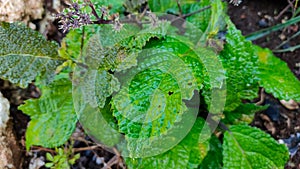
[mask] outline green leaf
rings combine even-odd
[[[54,81],[51,85],[41,88],[42,95],[40,99],[32,99],[25,101],[24,105],[19,106],[19,109],[23,111],[26,114],[30,116],[31,120],[27,129],[26,134],[26,148],[29,149],[31,145],[38,145],[51,148],[59,146],[63,144],[68,140],[76,126],[77,118],[76,114],[73,107],[72,92],[72,86],[71,82],[67,79],[61,79]]]
[[[50,168],[55,165],[53,164],[55,163],[47,163],[46,162],[45,167]]]
[[[126,163],[130,169],[158,168],[161,169],[175,168],[182,169],[190,169],[197,168],[198,166],[206,155],[209,149],[209,139],[207,140],[203,139],[206,137],[201,137],[201,134],[209,134],[207,126],[205,128],[205,121],[199,118],[196,121],[192,129],[188,135],[177,145],[170,150],[162,154],[155,156],[143,158],[135,159],[129,158],[125,158]]]
[[[122,87],[119,93],[113,97],[115,108],[114,115],[117,119],[120,126],[120,131],[133,138],[154,136],[164,132],[176,121],[180,120],[180,117],[187,109],[183,100],[190,100],[194,94],[194,90],[199,90],[202,86],[203,79],[202,77],[203,73],[202,64],[197,54],[193,52],[189,46],[173,38],[169,38],[168,40],[159,42],[160,41],[155,41],[147,46],[139,55],[138,60],[138,66],[132,68],[127,71],[115,75],[119,80],[122,86]],[[209,53],[204,49],[198,54],[204,56]],[[143,120],[143,124],[134,121],[137,121]]]
[[[46,156],[47,160],[52,161],[54,160],[53,156],[49,153],[46,153]]]
[[[199,13],[197,13],[186,18],[187,21],[193,24],[198,27],[198,29],[202,30],[204,33],[207,28],[210,22],[211,13],[211,9],[207,9]],[[188,5],[184,5],[183,8],[182,6],[184,14],[192,13],[193,12],[203,9],[208,6],[210,5],[210,0],[202,0],[204,1],[200,1],[200,2]]]
[[[225,6],[221,0],[202,0],[202,1],[195,3],[184,5],[182,6],[184,14],[188,15],[195,12],[196,13],[187,17],[186,20],[194,25],[203,32],[205,32],[204,36],[200,39],[202,43],[206,41],[207,39],[216,35],[218,31],[223,30],[224,30],[225,26],[225,22],[224,22],[226,14],[225,11]],[[202,11],[201,12],[197,12],[198,11]]]
[[[161,12],[163,13],[167,11],[168,9],[173,8],[177,6],[177,4],[175,0],[148,0],[148,3],[150,8],[152,12]]]
[[[258,76],[260,80],[259,81],[261,87],[264,87],[266,92],[271,93],[277,98],[279,99],[288,100],[292,99],[298,101],[300,101],[300,83],[299,81],[290,70],[286,63],[275,56],[273,54],[269,49],[263,49],[257,46],[256,46],[254,51],[255,51],[259,58],[259,72]]]
[[[222,167],[222,145],[217,137],[213,135],[210,139],[209,144],[209,150],[207,154],[201,163],[199,167],[199,169],[221,169]]]
[[[19,23],[15,23],[11,24],[7,23],[0,23],[0,78],[8,80],[23,87],[26,87],[28,83],[32,82],[36,77],[40,76],[42,81],[47,84],[51,81],[55,74],[56,67],[63,63],[63,59],[59,58],[57,51],[58,46],[57,44],[46,41],[42,35],[35,31],[29,28],[26,28],[23,24]]]
[[[94,69],[98,69],[109,70],[114,68],[123,61],[126,56],[130,55],[130,51],[123,48],[129,46],[128,42],[133,36],[133,35],[137,33],[139,29],[137,27],[127,24],[125,24],[123,28],[118,32],[112,29],[110,25],[105,25],[101,26],[99,30],[96,32],[94,34],[89,40],[83,55],[82,58],[83,62],[91,68]],[[121,46],[122,42],[125,43],[125,46]]]
[[[237,125],[235,126],[231,126],[229,131],[226,131],[224,136],[223,153],[223,159],[224,169],[237,169],[241,168],[250,169],[260,169],[281,168],[283,169],[285,164],[289,158],[289,154],[286,146],[282,144],[277,143],[273,138],[259,129],[244,125]]]
[[[226,100],[226,105],[225,110],[229,112],[237,108],[241,103],[242,99],[254,99],[257,95],[259,89],[257,76],[258,74],[258,58],[254,51],[254,47],[251,42],[246,40],[239,30],[238,31],[231,21],[227,20],[228,24],[228,29],[226,37],[226,43],[224,46],[224,50],[220,53],[220,57],[226,72],[227,93]]]
[[[113,114],[118,121],[119,128],[120,132],[125,134],[128,144],[129,153],[135,154],[144,149],[146,149],[152,144],[144,140],[148,138],[159,136],[163,133],[167,132],[173,125],[182,120],[182,114],[191,110],[195,111],[182,100],[191,101],[193,95],[203,87],[204,75],[211,74],[211,82],[212,88],[216,88],[220,91],[220,86],[224,79],[223,77],[219,78],[220,70],[216,70],[216,63],[214,59],[218,57],[212,52],[200,47],[193,49],[193,43],[186,41],[180,37],[173,36],[171,37],[164,37],[164,40],[151,39],[137,57],[138,65],[121,73],[115,73],[121,84],[121,89],[118,94],[113,96]],[[207,65],[206,69],[211,69],[209,73],[205,71],[203,64]],[[195,106],[200,105],[197,100]]]
[[[81,107],[77,109],[83,108],[82,109],[82,111],[77,113],[80,113],[80,118],[79,120],[81,124],[82,125],[89,136],[108,147],[112,147],[116,145],[120,142],[121,138],[121,136],[119,132],[114,118],[111,114],[111,105],[108,104],[110,100],[108,99],[107,98],[107,103],[102,109],[98,109],[98,107],[94,108],[90,105],[88,104],[76,105]],[[82,99],[78,97],[78,94],[73,96],[78,98],[75,98],[77,99]],[[75,89],[78,90],[79,88]],[[98,105],[93,105],[96,106]]]
[[[79,61],[80,57],[82,54],[90,38],[97,32],[101,29],[101,26],[97,25],[87,25],[89,26],[84,26],[80,28],[70,30],[66,36],[67,37],[64,37],[61,43],[61,46],[59,50],[59,53],[61,57],[69,60],[75,60]]]
[[[238,106],[235,110],[229,112],[225,111],[224,113],[225,117],[222,121],[227,124],[240,124],[245,123],[243,124],[248,124],[252,122],[255,114],[257,112],[262,111],[268,108],[268,106],[259,106],[252,103],[247,103],[249,104],[242,104]]]

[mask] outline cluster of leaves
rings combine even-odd
[[[279,99],[300,101],[300,84],[284,62],[274,56],[270,50],[261,48],[246,40],[231,22],[226,13],[226,4],[220,0],[187,1],[153,0],[103,1],[92,0],[97,10],[106,6],[114,12],[137,14],[134,18],[138,26],[126,24],[118,31],[113,30],[111,25],[89,25],[69,31],[60,48],[54,43],[46,41],[40,34],[17,23],[1,23],[0,32],[0,77],[23,87],[35,80],[41,89],[42,94],[41,98],[28,100],[19,109],[32,118],[26,132],[26,146],[39,145],[51,148],[60,146],[68,140],[75,128],[78,120],[75,110],[99,110],[94,112],[80,115],[80,121],[89,134],[109,146],[117,146],[121,138],[118,133],[125,135],[125,146],[129,156],[124,158],[128,168],[282,168],[288,158],[287,147],[279,144],[267,134],[257,128],[248,126],[255,112],[267,108],[250,103],[246,104],[241,100],[256,98],[260,86]],[[165,152],[150,157],[132,158],[142,156],[140,150],[151,151],[151,144],[143,139],[164,135],[172,125],[177,124],[195,108],[187,105],[185,101],[192,101],[199,94],[206,100],[200,105],[207,105],[207,111],[214,116],[222,117],[221,122],[227,126],[227,130],[216,128],[224,134],[222,140],[213,134],[210,138],[201,139],[202,134],[210,135],[209,128],[200,112],[190,131],[177,145]],[[214,108],[215,104],[211,91],[223,87],[226,80],[226,99],[223,116],[218,108]],[[147,4],[152,12],[173,14],[174,18],[161,19],[164,15],[156,17],[151,13],[146,14],[141,8],[145,8]],[[217,36],[226,31],[225,43]],[[184,63],[184,66],[172,66],[179,63]],[[142,116],[144,123],[138,123]],[[274,72],[274,68],[282,70]],[[217,99],[217,103],[225,100]],[[73,79],[69,78],[72,73]]]
[[[46,153],[46,157],[49,162],[44,165],[47,167],[53,169],[66,169],[70,168],[70,165],[74,165],[76,161],[76,160],[80,158],[80,154],[73,155],[72,149],[71,148],[66,150],[66,151],[62,148],[56,148],[55,150],[57,154],[53,156],[52,154],[48,153]]]

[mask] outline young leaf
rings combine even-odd
[[[177,4],[175,0],[148,0],[148,3],[150,8],[152,12],[158,12],[165,13],[168,9],[173,8],[177,6]]]
[[[73,29],[69,31],[67,35],[63,39],[61,43],[61,46],[58,52],[61,57],[67,59],[79,60],[81,55],[82,55],[85,48],[90,38],[91,37],[97,32],[98,32],[101,27],[102,26],[96,25],[88,25],[77,29]]]
[[[197,13],[186,18],[187,21],[193,24],[198,27],[198,29],[202,30],[204,33],[207,28],[210,22],[211,13],[212,13],[211,9],[206,9],[201,12]],[[210,4],[210,0],[205,0],[195,3],[182,6],[184,14],[186,14],[194,12],[206,8],[204,7],[208,7]]]
[[[28,83],[32,82],[39,75],[44,83],[49,83],[52,79],[55,73],[56,67],[63,63],[63,59],[59,58],[57,51],[58,45],[47,41],[45,39],[42,35],[35,31],[29,28],[26,28],[23,24],[19,23],[0,23],[0,78],[8,80],[23,87],[26,87]]]
[[[85,50],[83,54],[82,58],[85,64],[94,69],[100,69],[109,70],[115,68],[117,64],[119,64],[125,56],[129,55],[129,50],[124,49],[131,47],[129,40],[137,33],[139,29],[135,26],[127,24],[125,24],[123,28],[118,32],[112,29],[110,25],[104,25],[99,28],[97,32],[95,32],[93,36],[90,37]],[[120,44],[125,41],[124,46]]]
[[[50,168],[54,166],[54,163],[50,162],[52,163],[47,163],[46,162],[45,167]]]
[[[72,86],[71,82],[67,79],[60,79],[54,81],[51,85],[42,88],[42,94],[41,98],[37,99],[32,99],[25,101],[24,105],[19,106],[19,109],[32,118],[27,129],[26,136],[26,148],[29,149],[31,145],[38,145],[51,148],[59,146],[63,144],[68,140],[76,126],[77,118],[76,114],[73,107],[72,92]]]
[[[46,153],[46,156],[47,160],[52,161],[54,160],[53,156],[49,153]]]
[[[116,108],[113,115],[118,119],[120,126],[120,130],[131,137],[141,137],[148,136],[151,132],[154,136],[164,131],[177,120],[186,109],[186,107],[182,99],[189,100],[193,97],[194,90],[199,90],[202,86],[203,79],[201,78],[203,74],[202,64],[197,54],[194,53],[189,46],[175,39],[170,38],[167,40],[160,43],[158,40],[151,43],[139,54],[138,61],[139,62],[138,66],[116,75],[121,83],[123,87],[118,94],[113,97]],[[133,118],[138,118],[145,117],[143,120],[145,124],[136,123],[135,120],[130,121],[129,119],[124,117],[127,115]],[[199,55],[207,55],[206,50],[203,49]],[[149,131],[140,132],[142,125],[144,125],[143,128]],[[153,121],[150,119],[157,115],[157,119]],[[168,51],[174,51],[171,53]]]
[[[201,130],[204,128],[205,122],[204,120],[199,118],[196,121],[192,129],[188,135],[177,145],[170,150],[162,154],[156,156],[136,159],[125,158],[126,163],[130,169],[141,169],[148,168],[167,169],[171,168],[186,169],[194,169],[198,167],[198,166],[206,155],[209,149],[209,140],[201,140],[204,139],[200,137],[200,133],[204,133],[209,134],[209,130]]]
[[[267,49],[263,49],[257,46],[256,46],[254,51],[255,51],[258,56],[259,60],[259,74],[258,74],[260,86],[264,87],[267,93],[272,93],[276,98],[280,99],[287,100],[293,99],[297,101],[300,101],[300,83],[299,81],[290,70],[286,63],[280,60],[280,59],[273,55],[271,51]]]
[[[282,144],[277,143],[273,138],[259,129],[244,125],[238,125],[234,126],[231,126],[229,131],[225,132],[224,138],[223,151],[223,159],[224,169],[234,169],[245,168],[250,169],[255,168],[260,169],[281,168],[283,169],[285,164],[289,157],[289,154],[286,146]]]
[[[220,53],[220,57],[222,61],[224,67],[226,71],[226,77],[227,89],[226,104],[225,111],[231,111],[237,108],[241,103],[241,99],[252,99],[257,97],[258,89],[258,81],[257,77],[258,71],[258,59],[254,52],[254,48],[251,42],[246,40],[241,33],[234,25],[231,21],[227,20],[228,28],[226,39],[226,43],[224,46],[224,50]]]

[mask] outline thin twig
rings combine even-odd
[[[93,150],[98,148],[102,148],[101,147],[96,145],[96,146],[83,147],[79,148],[73,148],[74,152],[77,152],[89,150]]]
[[[206,6],[196,11],[183,15],[182,18],[184,18],[184,19],[195,14],[202,12],[212,7],[209,5],[207,6]]]
[[[30,147],[33,149],[30,151],[43,151],[50,152],[54,154],[56,153],[54,150],[42,147],[34,146]]]
[[[182,10],[181,5],[179,1],[180,0],[176,0],[179,11],[179,16],[182,17]]]
[[[111,169],[111,168],[113,165],[118,163],[118,157],[116,154],[114,157],[110,159],[102,169]]]
[[[82,58],[82,53],[84,44],[85,34],[85,26],[83,26],[82,31],[81,45],[80,50],[80,55]]]
[[[289,8],[293,8],[293,6],[291,6],[290,2],[278,15],[274,17],[277,21]]]
[[[273,50],[278,49],[282,46],[287,43],[291,40],[300,35],[300,31],[299,31],[293,35],[289,38],[274,48],[275,49]]]
[[[182,17],[179,16],[172,20],[170,21],[173,22],[174,22],[180,19],[185,19],[190,16],[200,13],[210,8],[211,8],[210,4],[209,6],[206,6],[200,9],[195,11],[181,16]]]
[[[96,20],[101,20],[101,19],[97,13],[93,4],[90,0],[86,0],[88,4],[92,10],[92,14],[98,19]]]
[[[292,52],[300,48],[300,45],[296,45],[291,47],[290,47],[286,49],[277,50],[273,50],[274,53],[278,53],[287,52]]]

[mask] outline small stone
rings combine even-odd
[[[243,19],[247,18],[246,17],[246,15],[245,14],[241,14],[240,18]]]
[[[96,164],[98,165],[103,164],[104,160],[104,158],[102,157],[97,157],[96,160]]]
[[[262,12],[258,11],[260,12],[257,12],[258,17],[259,16],[262,16]]]
[[[6,125],[9,119],[9,113],[10,115],[9,110],[10,106],[9,101],[5,98],[3,96],[1,92],[0,93],[0,129],[3,128],[3,129],[6,128]]]
[[[269,21],[273,21],[273,18],[269,15],[263,15],[265,16],[263,17]]]
[[[265,28],[269,26],[266,20],[267,19],[262,18],[264,19],[261,19],[258,23],[261,28]]]
[[[45,165],[45,159],[42,157],[35,157],[30,160],[29,169],[39,169],[43,166]]]
[[[281,40],[285,40],[286,38],[287,37],[283,34],[280,34],[279,37]]]

